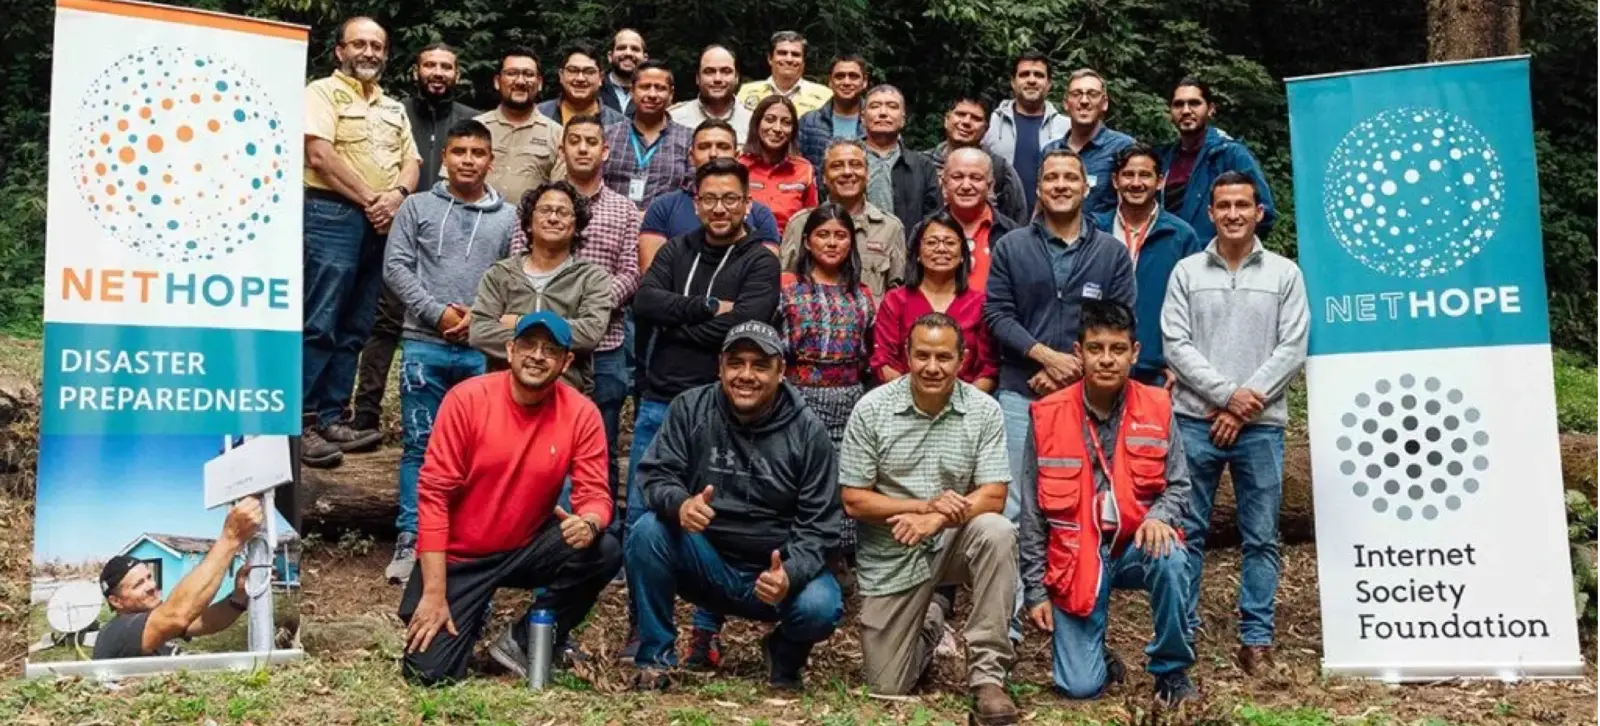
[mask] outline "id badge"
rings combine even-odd
[[[642,203],[645,194],[646,182],[645,178],[641,177],[630,178],[628,189],[628,198],[636,204]]]

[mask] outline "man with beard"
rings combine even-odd
[[[1114,160],[1119,152],[1135,143],[1131,136],[1109,128],[1103,122],[1109,107],[1109,95],[1103,78],[1094,69],[1082,68],[1070,74],[1063,105],[1070,120],[1070,129],[1066,136],[1047,145],[1045,151],[1063,146],[1077,152],[1085,165],[1090,192],[1085,203],[1085,213],[1092,216],[1107,213],[1117,206],[1117,198],[1112,182]]]
[[[597,116],[603,125],[609,125],[627,120],[622,112],[604,105],[601,101],[602,76],[596,53],[588,44],[578,43],[564,51],[562,64],[558,70],[560,94],[538,105],[539,114],[564,126],[573,119],[582,116]]]
[[[630,601],[639,618],[636,688],[658,690],[669,685],[663,669],[676,665],[675,595],[714,613],[779,624],[761,641],[771,686],[788,690],[803,690],[803,671],[814,644],[828,638],[844,614],[840,586],[825,566],[825,555],[837,542],[841,521],[835,456],[826,431],[794,386],[785,381],[785,341],[770,324],[752,320],[731,328],[720,347],[718,382],[696,387],[678,396],[637,470],[649,511],[634,524],[625,545]]]
[[[603,105],[625,115],[631,115],[634,103],[631,93],[636,69],[648,58],[643,37],[635,30],[625,27],[614,34],[607,60],[610,68],[603,81],[600,96]]]
[[[701,53],[696,79],[698,94],[697,98],[672,105],[668,110],[673,122],[690,129],[696,128],[706,119],[719,119],[729,122],[736,132],[737,144],[742,148],[746,141],[751,121],[751,110],[738,103],[734,95],[738,78],[736,59],[731,51],[720,45],[710,45]]]
[[[475,119],[488,127],[494,139],[493,151],[495,160],[488,181],[511,205],[519,205],[525,192],[544,182],[564,178],[564,169],[560,168],[558,154],[560,124],[538,112],[535,102],[542,83],[537,59],[531,50],[517,48],[504,54],[493,84],[501,99],[495,109],[479,115]]]
[[[401,600],[399,615],[407,625],[403,674],[413,681],[431,685],[463,678],[474,647],[488,624],[492,596],[502,587],[539,591],[529,610],[554,610],[556,653],[565,653],[567,636],[587,616],[598,595],[621,565],[621,543],[605,531],[614,510],[606,480],[604,431],[596,405],[559,378],[572,360],[570,326],[552,311],[523,315],[506,347],[511,370],[477,376],[452,388],[441,403],[419,479],[419,562]],[[489,647],[492,658],[519,675],[526,675],[527,616],[523,614]],[[571,479],[571,514],[557,505],[565,480]]]
[[[862,119],[862,95],[867,87],[868,77],[866,62],[861,56],[854,54],[843,54],[835,57],[830,67],[828,85],[832,95],[831,100],[821,108],[801,116],[798,128],[798,143],[802,154],[822,176],[824,165],[824,154],[833,139],[862,139],[867,134]]]
[[[1017,172],[1022,183],[1029,216],[1035,210],[1037,178],[1043,148],[1051,142],[1064,136],[1069,128],[1069,122],[1047,99],[1051,83],[1051,73],[1047,57],[1037,51],[1023,52],[1014,62],[1011,83],[1014,97],[1001,102],[992,114],[982,144],[988,150],[1005,158]]]
[[[822,107],[830,101],[831,90],[826,86],[804,79],[806,40],[800,33],[788,30],[773,33],[768,60],[772,75],[768,79],[746,83],[739,88],[737,96],[739,103],[748,109],[753,109],[761,100],[770,95],[783,95],[794,103],[797,113],[802,116]]]
[[[1171,119],[1179,134],[1179,141],[1156,147],[1156,153],[1164,173],[1161,183],[1163,206],[1192,226],[1203,243],[1209,242],[1217,232],[1210,214],[1211,199],[1210,192],[1215,180],[1228,171],[1240,172],[1252,180],[1259,195],[1263,214],[1257,233],[1264,238],[1269,234],[1276,217],[1273,195],[1255,157],[1242,143],[1209,124],[1216,110],[1209,86],[1196,78],[1185,78],[1179,82],[1172,95],[1169,108]]]
[[[969,287],[979,290],[986,289],[992,257],[992,244],[1016,228],[1018,223],[994,208],[991,203],[993,170],[991,155],[978,147],[962,147],[950,153],[941,177],[941,186],[945,209],[961,224],[971,252],[972,264],[968,281]]]
[[[666,110],[673,96],[674,81],[672,72],[663,62],[651,60],[638,65],[633,81],[633,111],[628,123],[615,124],[606,129],[606,145],[618,152],[610,155],[602,169],[606,186],[625,196],[641,210],[648,209],[651,202],[664,193],[680,188],[692,174],[687,161],[692,130],[671,122]]]
[[[988,114],[984,101],[964,96],[957,99],[944,118],[945,139],[927,153],[943,174],[948,155],[962,148],[981,148],[981,141],[986,131]],[[1005,157],[986,151],[989,156],[992,175],[988,201],[999,214],[1018,222],[1026,222],[1031,219],[1020,177]]]
[[[700,230],[702,221],[695,199],[692,175],[683,187],[659,196],[646,210],[639,237],[640,270],[647,270],[659,249],[670,239]],[[717,119],[709,119],[700,123],[692,132],[689,155],[690,166],[695,170],[715,159],[736,159],[740,147],[736,145],[736,131],[728,122]],[[745,221],[753,238],[765,244],[776,245],[779,240],[776,219],[768,206],[750,199]]]
[[[939,171],[927,155],[904,147],[901,135],[906,123],[905,97],[897,87],[881,83],[866,94],[865,122],[868,170],[867,199],[880,208],[891,210],[901,220],[903,228],[910,230],[940,206]]]
[[[906,263],[906,235],[900,219],[866,201],[867,160],[865,146],[860,140],[836,139],[830,143],[824,158],[823,176],[830,201],[844,207],[851,217],[856,231],[856,249],[861,259],[861,282],[867,285],[876,303],[881,304],[887,291],[903,281]],[[803,230],[812,210],[804,210],[793,217],[785,231],[779,254],[783,270],[792,270],[804,244]]]
[[[302,379],[305,426],[301,449],[302,463],[315,467],[339,466],[345,452],[374,449],[383,438],[375,429],[356,429],[343,421],[355,379],[359,353],[371,333],[381,287],[384,238],[402,201],[417,187],[420,159],[404,106],[384,94],[379,84],[387,53],[387,32],[370,18],[356,17],[342,23],[334,53],[341,66],[329,77],[312,82],[305,90],[304,323]]]
[[[421,157],[419,186],[431,186],[440,174],[443,143],[450,129],[460,122],[472,119],[479,112],[452,99],[459,76],[456,50],[447,44],[435,43],[419,52],[414,70],[416,94],[402,102],[412,126],[413,137]],[[352,403],[352,428],[377,430],[388,377],[403,326],[404,306],[385,284],[382,290],[372,332],[360,354],[356,390]]]
[[[385,576],[394,585],[410,575],[414,561],[417,524],[417,478],[442,396],[455,384],[485,371],[485,357],[469,345],[470,306],[483,275],[508,252],[511,235],[517,225],[516,212],[484,181],[493,162],[490,133],[481,123],[468,119],[449,130],[443,158],[447,179],[436,183],[429,192],[412,195],[402,206],[390,233],[384,268],[385,283],[402,302],[405,310],[400,404],[403,429],[395,552]]]
[[[1137,306],[1134,310],[1139,354],[1130,374],[1134,380],[1149,385],[1171,387],[1173,379],[1166,367],[1160,322],[1162,307],[1171,274],[1179,261],[1202,250],[1204,246],[1190,226],[1174,214],[1162,212],[1158,199],[1161,168],[1154,149],[1137,142],[1118,153],[1111,171],[1111,183],[1117,191],[1119,203],[1115,209],[1095,216],[1093,221],[1097,229],[1111,234],[1128,249],[1135,273]]]
[[[965,584],[971,587],[972,601],[966,624],[968,682],[974,698],[974,723],[1015,724],[1017,712],[1003,685],[1016,653],[1006,631],[1016,593],[1018,560],[1015,528],[1001,514],[1011,476],[1006,460],[1002,414],[993,398],[957,377],[967,350],[959,324],[944,313],[928,313],[912,324],[907,345],[908,374],[869,391],[856,405],[847,424],[839,454],[842,501],[847,515],[858,521],[861,648],[865,681],[873,693],[899,696],[910,692],[928,669],[950,613],[933,595],[940,586]]]

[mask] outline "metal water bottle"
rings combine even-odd
[[[552,610],[541,609],[532,611],[528,617],[527,659],[528,667],[527,672],[529,689],[543,690],[549,682],[554,641],[555,616]]]

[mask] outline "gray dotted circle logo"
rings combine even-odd
[[[1393,379],[1378,379],[1369,391],[1359,392],[1339,419],[1340,429],[1335,444],[1340,456],[1339,472],[1346,477],[1355,496],[1369,501],[1374,512],[1381,514],[1391,513],[1402,521],[1437,519],[1444,511],[1457,511],[1467,496],[1477,493],[1490,462],[1486,452],[1490,437],[1484,429],[1480,410],[1471,404],[1461,390],[1447,387],[1437,378],[1405,374]]]

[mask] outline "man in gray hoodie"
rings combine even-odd
[[[1171,274],[1160,322],[1169,366],[1176,379],[1171,399],[1192,474],[1193,493],[1185,523],[1189,560],[1188,636],[1192,642],[1199,624],[1197,605],[1205,546],[1213,502],[1224,466],[1231,470],[1242,542],[1240,584],[1239,665],[1252,676],[1270,668],[1275,593],[1279,577],[1278,522],[1281,501],[1284,427],[1289,415],[1285,392],[1305,361],[1310,316],[1302,273],[1293,261],[1265,249],[1256,235],[1265,213],[1263,192],[1250,176],[1232,170],[1219,175],[1210,190],[1209,214],[1217,233],[1205,250],[1181,260]]]
[[[516,220],[515,213],[485,181],[493,159],[491,132],[480,122],[468,119],[452,126],[447,135],[442,159],[447,179],[436,183],[430,192],[408,196],[398,211],[389,234],[383,272],[385,283],[405,306],[402,337],[401,400],[403,446],[399,474],[399,514],[395,523],[400,533],[386,575],[391,584],[406,580],[414,568],[417,521],[417,481],[435,415],[446,392],[457,383],[485,372],[484,355],[467,345],[470,320],[468,307],[482,277],[494,262],[507,255]]]

